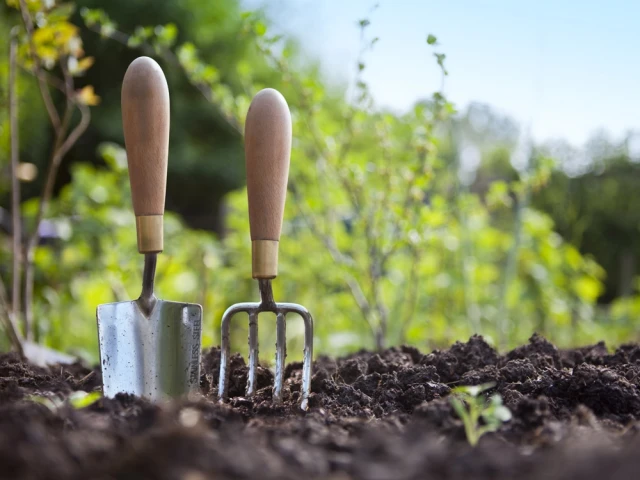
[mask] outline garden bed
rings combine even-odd
[[[271,404],[271,372],[260,368],[258,383],[261,388],[253,402],[241,397],[246,379],[246,368],[242,357],[232,357],[229,405],[218,405],[215,400],[220,352],[216,348],[203,353],[202,398],[159,406],[128,396],[99,400],[85,408],[74,408],[67,403],[52,406],[35,401],[33,397],[66,397],[76,390],[91,391],[100,389],[100,372],[76,365],[42,369],[21,363],[13,354],[0,356],[0,478],[107,479],[117,478],[202,480],[206,478],[287,479],[478,479],[634,479],[640,469],[640,395],[640,345],[627,345],[610,354],[603,344],[563,352],[536,335],[529,343],[501,357],[478,336],[445,350],[424,354],[411,347],[392,348],[379,355],[363,351],[342,359],[317,358],[315,365],[309,413],[299,412],[295,405],[300,385],[300,363],[287,366],[288,399],[282,407]],[[468,445],[461,421],[456,417],[447,397],[452,386],[493,383],[514,417],[497,432],[484,435],[475,449]]]

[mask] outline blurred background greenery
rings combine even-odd
[[[16,75],[19,186],[21,190],[21,249],[12,249],[10,56],[0,58],[0,246],[4,328],[10,319],[33,341],[95,361],[97,357],[95,305],[138,297],[143,263],[137,252],[120,115],[120,85],[128,64],[139,55],[153,56],[165,70],[171,95],[171,126],[165,248],[157,269],[157,292],[162,298],[201,303],[204,309],[204,343],[218,345],[221,314],[228,305],[257,298],[257,287],[251,279],[242,136],[243,122],[251,97],[267,85],[283,92],[292,110],[294,138],[288,198],[280,250],[280,276],[273,286],[276,299],[306,305],[316,318],[315,352],[336,353],[408,343],[427,350],[480,333],[501,349],[523,342],[536,331],[565,346],[605,340],[612,345],[637,339],[640,304],[638,273],[640,232],[640,167],[630,155],[630,135],[618,143],[597,137],[589,144],[591,161],[578,171],[569,164],[566,144],[535,143],[527,128],[484,104],[455,105],[446,97],[447,71],[446,45],[439,45],[436,24],[422,35],[423,61],[436,65],[440,87],[401,112],[379,106],[364,74],[380,40],[372,34],[368,9],[352,27],[360,35],[359,53],[349,82],[327,81],[319,59],[312,59],[293,36],[279,34],[267,9],[250,10],[239,0],[204,2],[200,0],[80,0],[64,3],[52,0],[9,0],[0,7],[0,48],[7,53],[13,37],[17,48]],[[36,222],[48,171],[57,150],[59,132],[44,105],[40,77],[58,112],[69,108],[69,126],[89,122],[60,163],[41,222]],[[303,326],[293,318],[288,329],[290,358],[300,358]],[[267,361],[276,335],[266,318],[260,331],[261,351]],[[247,321],[237,319],[233,331],[234,350],[245,351]],[[13,305],[16,252],[21,265],[19,306]],[[33,260],[33,296],[28,295],[30,252]],[[8,350],[11,342],[4,336],[0,346]],[[26,331],[23,319],[33,317]]]

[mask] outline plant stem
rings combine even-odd
[[[21,226],[20,203],[20,187],[17,174],[19,146],[18,127],[18,109],[16,89],[17,54],[17,32],[15,26],[11,31],[9,58],[9,82],[8,86],[9,106],[11,162],[12,210],[12,252],[13,256],[12,269],[12,300],[10,308],[5,293],[4,284],[0,282],[0,301],[5,311],[5,323],[7,334],[14,349],[23,357],[22,341],[17,323],[20,310],[20,284]]]
[[[508,293],[509,287],[513,282],[517,272],[517,265],[521,243],[523,218],[530,201],[530,188],[526,185],[524,194],[521,200],[517,203],[514,223],[513,242],[509,250],[500,291],[500,304],[498,316],[499,342],[500,347],[503,349],[507,346],[509,335],[508,300]]]
[[[22,343],[22,338],[19,332],[15,326],[15,320],[9,307],[5,286],[0,277],[0,312],[4,321],[5,329],[10,342],[13,347],[24,360],[24,353]]]
[[[19,162],[19,139],[18,106],[16,88],[17,52],[17,31],[15,26],[11,31],[9,62],[9,83],[8,87],[10,130],[10,142],[11,156],[10,160],[11,170],[11,183],[12,199],[11,203],[12,219],[12,293],[11,309],[14,319],[18,320],[20,309],[21,277],[21,249],[22,237],[20,203],[20,184],[17,171]]]

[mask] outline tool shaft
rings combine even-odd
[[[274,299],[271,280],[269,279],[260,279],[258,280],[261,299],[261,307],[260,305],[262,311],[271,311],[275,312],[276,308],[276,304]]]
[[[141,294],[138,300],[138,303],[142,311],[148,316],[152,311],[157,299],[154,294],[154,288],[157,259],[157,253],[146,253],[145,257],[143,274],[142,289]]]

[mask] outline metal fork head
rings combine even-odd
[[[307,410],[311,384],[312,357],[313,351],[313,321],[312,317],[306,308],[300,305],[291,303],[276,303],[273,299],[272,289],[270,280],[259,279],[261,302],[238,303],[228,308],[223,315],[222,320],[220,371],[218,396],[221,401],[226,401],[228,391],[230,350],[230,324],[232,317],[238,313],[246,312],[249,316],[249,367],[246,394],[247,398],[253,396],[256,390],[258,359],[258,315],[263,312],[272,312],[276,314],[276,370],[273,391],[273,399],[276,404],[282,402],[286,353],[286,314],[295,313],[302,317],[304,324],[304,348],[302,382],[300,406],[303,410]]]

